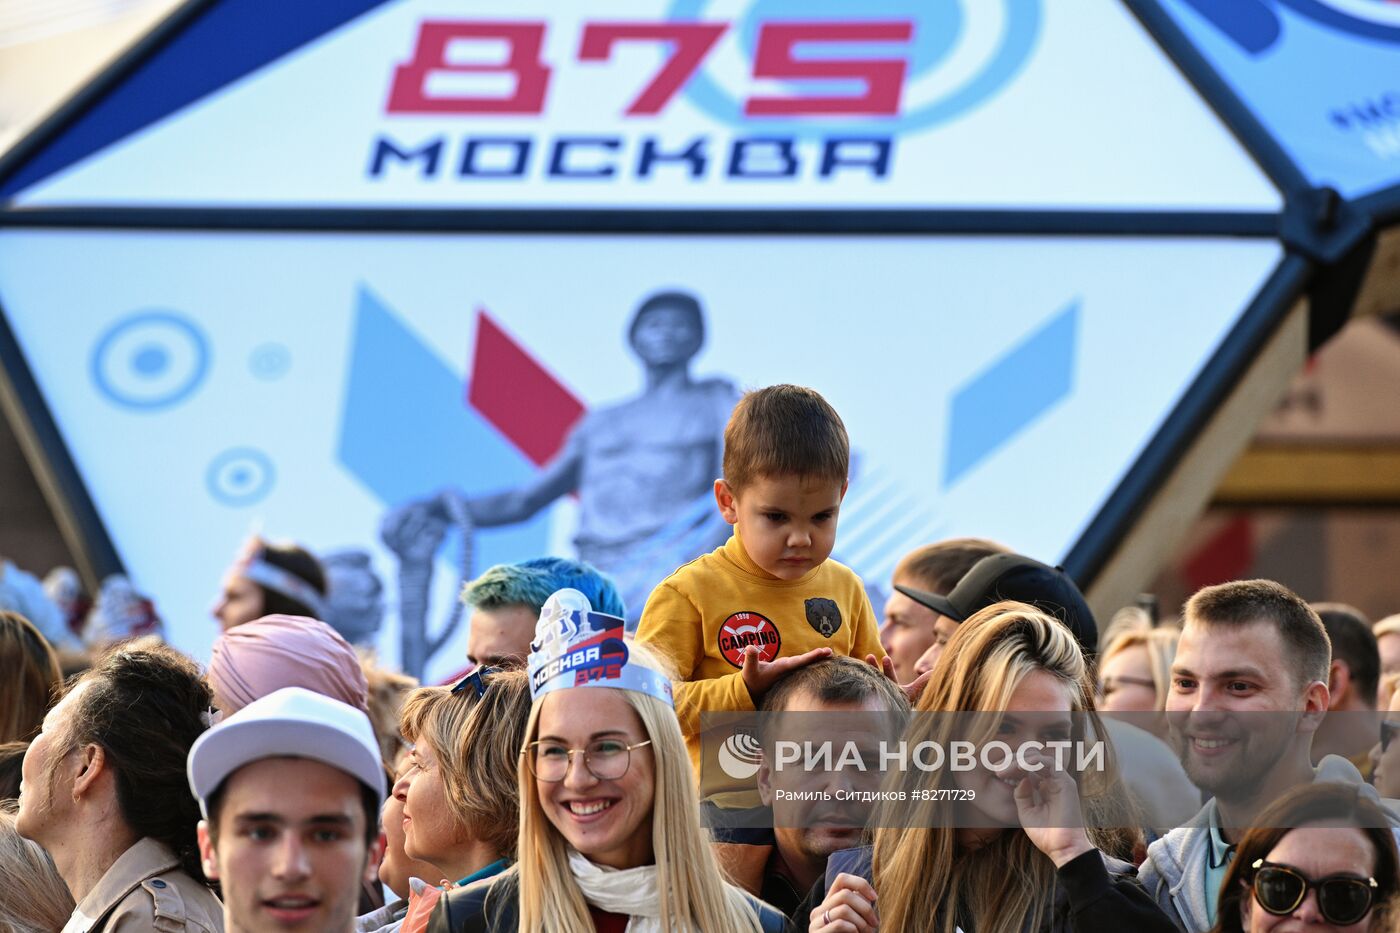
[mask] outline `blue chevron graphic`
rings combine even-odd
[[[1079,324],[1080,299],[1075,299],[1061,312],[958,389],[951,398],[943,484],[947,488],[1037,420],[1071,393],[1073,387]]]
[[[537,469],[465,403],[466,386],[376,295],[362,286],[356,310],[352,352],[341,420],[338,455],[343,466],[388,507],[427,496],[446,486],[456,486],[471,494],[516,486],[533,476]],[[475,560],[478,568],[537,557],[546,552],[548,537],[547,511],[525,523],[478,531]]]

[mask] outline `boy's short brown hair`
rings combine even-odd
[[[725,430],[723,466],[724,479],[735,492],[759,478],[792,475],[844,483],[849,473],[849,439],[841,417],[816,390],[784,383],[746,393],[735,407]]]

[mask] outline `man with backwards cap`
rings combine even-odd
[[[1097,647],[1098,630],[1093,615],[1077,585],[1064,570],[1015,553],[998,553],[979,560],[946,596],[896,584],[895,589],[958,625],[977,612],[1002,600],[1013,600],[1028,603],[1060,620],[1073,632],[1087,660],[1092,664]],[[1104,719],[1124,782],[1134,793],[1146,816],[1149,830],[1165,830],[1181,824],[1199,808],[1199,793],[1169,747],[1150,733],[1117,717]],[[914,665],[918,675],[932,669],[942,648],[936,641]],[[1148,841],[1157,835],[1151,832]]]
[[[983,558],[973,565],[946,596],[928,592],[897,583],[894,589],[958,625],[975,613],[999,601],[1012,600],[1031,604],[1058,619],[1071,629],[1087,659],[1092,659],[1097,649],[1097,626],[1091,611],[1074,581],[1061,569],[1048,566],[1025,556],[1013,553],[998,553]],[[942,646],[936,642],[916,661],[915,670],[919,675],[932,669]]]
[[[190,785],[204,815],[197,832],[205,874],[222,885],[225,929],[230,933],[267,930],[353,933],[360,891],[375,873],[379,807],[385,793],[385,778],[371,724],[362,711],[302,688],[288,686],[254,702],[200,736],[190,751],[188,770]]]

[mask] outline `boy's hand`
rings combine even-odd
[[[867,663],[881,671],[886,678],[894,682],[906,696],[912,706],[916,704],[919,696],[931,675],[932,671],[926,671],[907,684],[898,684],[892,659],[888,655],[881,661],[873,654],[868,654],[866,658]]]
[[[741,676],[756,708],[764,693],[787,674],[799,668],[832,655],[832,649],[825,647],[814,649],[801,655],[779,658],[771,662],[759,661],[760,649],[756,646],[751,645],[745,648]]]

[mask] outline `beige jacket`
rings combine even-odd
[[[142,839],[122,854],[77,906],[61,933],[130,933],[154,931],[161,933],[223,933],[223,909],[220,902],[209,889],[182,871],[174,853],[162,843],[148,837]]]

